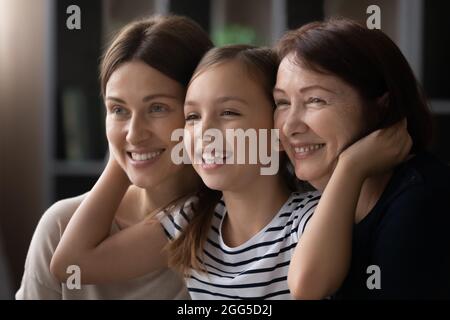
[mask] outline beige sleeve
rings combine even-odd
[[[17,292],[15,298],[19,300],[28,299],[62,299],[62,288],[61,284],[50,272],[49,267],[52,256],[59,242],[63,232],[69,220],[85,196],[85,194],[77,197],[62,200],[54,204],[44,213],[39,222],[32,238],[26,259],[24,272],[20,288]]]

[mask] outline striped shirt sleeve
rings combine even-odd
[[[173,240],[177,238],[183,231],[187,226],[191,220],[194,214],[194,208],[198,201],[197,197],[194,196],[189,198],[184,202],[177,205],[172,209],[167,211],[162,211],[156,215],[162,226],[165,233],[169,240]]]
[[[292,227],[295,231],[297,239],[302,235],[317,206],[321,196],[320,192],[316,191],[312,191],[307,193],[299,204],[297,204],[293,211],[293,215],[297,218],[295,219]]]

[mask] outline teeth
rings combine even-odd
[[[131,153],[131,156],[133,160],[138,161],[144,161],[155,158],[163,152],[162,150],[154,152],[140,154],[138,153]]]
[[[203,153],[202,156],[203,159],[206,164],[215,164],[213,163],[219,164],[223,164],[224,162],[225,155],[224,154],[219,152],[215,152],[213,156],[211,153]]]
[[[325,145],[323,144],[314,144],[316,145],[311,145],[303,147],[298,147],[294,148],[296,153],[305,153],[310,151],[317,150],[323,147]]]

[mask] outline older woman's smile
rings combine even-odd
[[[304,144],[300,145],[296,144],[298,145],[291,145],[294,151],[294,157],[297,159],[303,159],[309,156],[314,154],[325,146],[325,144]]]
[[[323,74],[307,68],[295,62],[295,56],[291,55],[284,57],[279,67],[276,86],[274,90],[274,97],[277,107],[275,114],[275,127],[280,130],[280,139],[294,167],[297,178],[308,182],[320,190],[325,186],[333,171],[337,160],[341,152],[358,138],[364,130],[366,123],[362,116],[365,102],[359,95],[357,91],[342,80],[330,74]]]

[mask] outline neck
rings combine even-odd
[[[163,182],[155,186],[143,189],[140,190],[141,207],[140,211],[143,217],[144,217],[155,211],[159,211],[172,202],[187,195],[194,193],[199,187],[200,183],[200,179],[191,167],[186,166],[181,172],[174,176],[164,180]]]
[[[355,214],[355,223],[360,222],[373,208],[381,196],[389,181],[392,176],[393,172],[392,170],[389,172],[375,176],[370,177],[365,180],[362,186],[360,194],[358,200],[357,206]],[[313,187],[322,192],[325,188],[331,176],[331,174],[322,177],[314,181],[308,181]]]
[[[224,240],[229,246],[237,246],[248,240],[266,226],[272,219],[286,201],[291,193],[280,175],[274,175],[272,176],[262,176],[258,179],[255,179],[252,183],[239,190],[223,192],[224,199],[227,209],[227,215],[223,223],[222,229]]]
[[[390,171],[387,173],[368,178],[364,181],[358,201],[355,216],[355,223],[358,223],[368,215],[368,214],[374,207],[380,198],[394,172]]]
[[[147,188],[142,188],[132,185],[128,190],[116,214],[115,218],[120,228],[125,228],[140,222],[153,213],[157,213],[172,202],[184,196],[195,192],[198,188],[200,184],[200,179],[195,173],[192,167],[186,166],[179,173],[166,179],[160,184]]]

